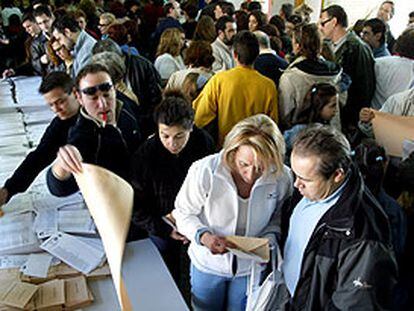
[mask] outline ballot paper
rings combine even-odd
[[[59,209],[66,206],[72,205],[76,205],[80,208],[86,205],[82,205],[83,199],[79,192],[64,198],[52,196],[47,189],[43,189],[44,185],[33,188],[33,196],[32,194],[35,209],[39,211],[49,209]]]
[[[173,230],[178,231],[176,225],[176,221],[172,214],[173,213],[170,213],[164,216],[162,216],[162,220],[170,226]]]
[[[227,241],[232,243],[236,247],[226,248],[233,254],[240,258],[247,259],[262,263],[269,262],[270,258],[269,240],[265,238],[261,238],[238,236],[227,236],[226,239]]]
[[[49,267],[51,266],[51,261],[52,263],[53,256],[47,253],[39,253],[37,254],[30,254],[28,257],[27,262],[26,262],[21,266],[21,270],[25,275],[40,278],[46,278],[48,274]]]
[[[28,305],[27,309],[40,311],[53,309],[53,307],[60,310],[65,303],[65,280],[52,280],[44,283],[39,286],[37,291]]]
[[[39,242],[33,230],[34,214],[31,212],[28,213],[18,214],[6,214],[0,218],[0,255],[7,255],[27,253],[40,251],[39,246]]]
[[[103,168],[97,166],[83,163],[82,166],[82,174],[75,174],[76,180],[97,226],[105,248],[120,306],[122,310],[127,311],[132,310],[131,303],[121,275],[122,265],[122,259],[125,246],[125,241],[130,223],[133,201],[133,189],[126,181],[113,173]]]
[[[96,233],[94,223],[92,218],[87,208],[82,210],[59,210],[58,215],[58,223],[59,231],[64,232],[73,233],[77,233],[92,234]]]
[[[58,231],[58,213],[57,209],[46,209],[44,210],[40,210],[36,216],[34,223],[34,230],[36,233],[38,238],[40,239],[44,239],[50,236]]]
[[[88,288],[86,278],[82,276],[73,278],[65,279],[65,294],[66,300],[64,306],[66,310],[74,310],[86,306],[92,302],[93,298]]]
[[[24,193],[22,194],[18,194],[12,197],[10,201],[5,205],[1,208],[8,214],[17,212],[28,211],[32,211],[33,209],[33,202],[30,193]],[[1,227],[0,230],[1,232]]]
[[[25,307],[36,292],[39,286],[31,284],[18,281],[14,281],[12,282],[4,282],[0,283],[0,304],[7,305],[5,306],[10,306],[22,309]]]
[[[60,232],[49,237],[40,247],[46,251],[52,254],[70,266],[85,274],[89,273],[101,264],[105,255],[103,252],[83,242],[74,236]]]
[[[27,255],[7,255],[3,256],[0,256],[0,269],[18,268],[22,266],[27,260],[29,256]]]

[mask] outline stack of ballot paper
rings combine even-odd
[[[261,238],[238,236],[227,236],[226,240],[235,246],[227,249],[234,254],[239,258],[248,259],[258,262],[262,262],[264,263],[269,261],[270,257],[269,240],[265,238]]]
[[[0,310],[34,310],[39,311],[62,310],[75,310],[93,303],[93,296],[88,286],[86,278],[83,276],[71,277],[73,278],[51,280],[37,285],[17,280],[9,280],[9,282],[2,282],[0,285]]]

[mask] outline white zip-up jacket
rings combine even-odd
[[[237,189],[229,170],[222,161],[222,153],[217,153],[195,162],[190,168],[186,178],[176,198],[173,214],[176,220],[178,231],[187,237],[191,242],[188,252],[192,263],[199,270],[203,272],[228,277],[233,277],[232,268],[233,255],[229,253],[213,255],[208,248],[195,242],[197,231],[201,229],[207,229],[214,234],[221,236],[235,235],[239,210]],[[275,212],[291,194],[293,189],[291,173],[289,167],[284,167],[282,172],[278,174],[266,174],[259,178],[253,187],[249,200],[246,228],[246,236],[255,237],[259,236],[274,237],[277,219]],[[238,259],[237,271],[236,276],[244,276],[250,274],[251,260]]]

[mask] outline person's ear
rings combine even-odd
[[[65,37],[66,37],[70,38],[71,34],[71,31],[67,28],[65,28],[64,31],[64,33],[63,33]]]
[[[375,34],[374,33],[374,38],[378,41],[380,41],[382,36],[384,35],[380,32],[379,32]]]
[[[73,94],[74,94],[76,99],[81,106],[82,104],[82,100],[80,91],[75,87],[73,89]]]
[[[338,184],[340,183],[345,179],[346,175],[346,174],[343,168],[340,168],[336,170],[334,174],[334,182]]]

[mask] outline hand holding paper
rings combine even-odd
[[[238,236],[228,236],[225,240],[233,244],[233,247],[229,247],[228,250],[232,253],[241,258],[253,260],[259,262],[268,262],[270,259],[270,255],[269,240],[265,238],[261,238]]]
[[[125,180],[105,169],[94,165],[86,164],[82,164],[82,173],[76,173],[75,178],[83,195],[87,205],[94,220],[102,239],[108,260],[120,304],[122,309],[127,311],[132,310],[132,308],[121,274],[122,259],[125,246],[125,242],[129,227],[131,218],[133,202],[133,189]]]
[[[228,252],[228,247],[232,246],[231,242],[226,240],[226,238],[222,237],[212,234],[209,232],[205,232],[201,237],[200,242],[205,246],[210,249],[211,253],[214,254],[223,254],[227,252]]]

